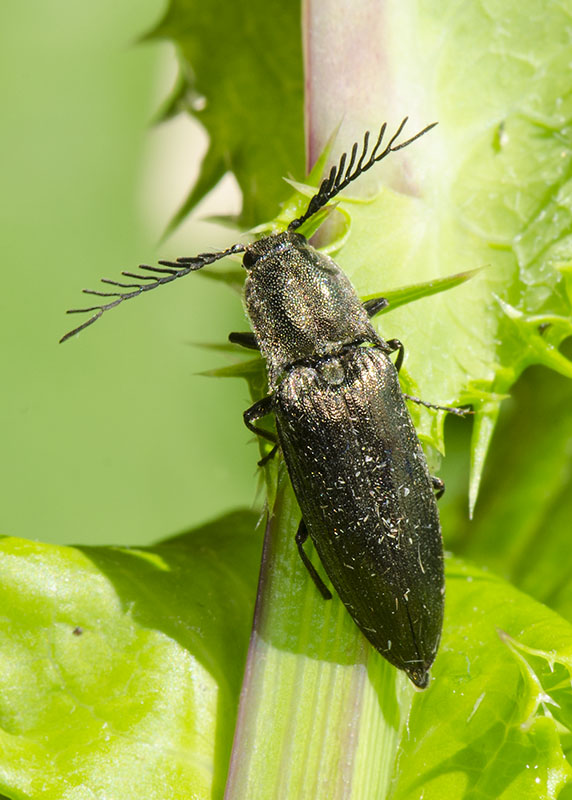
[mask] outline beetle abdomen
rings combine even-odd
[[[349,346],[336,356],[324,357],[293,366],[277,388],[275,402],[280,442],[306,526],[330,580],[358,626],[378,651],[394,665],[406,671],[415,685],[424,686],[439,643],[443,615],[444,583],[441,533],[432,484],[423,453],[402,396],[395,368],[388,356],[376,347]]]

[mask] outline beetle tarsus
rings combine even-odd
[[[255,434],[275,444],[277,443],[277,438],[275,434],[270,431],[257,427],[252,423],[273,412],[274,400],[273,395],[268,395],[255,403],[243,413],[243,417],[246,427]]]
[[[257,462],[257,466],[263,467],[270,461],[274,458],[279,448],[278,444],[275,444],[271,451],[262,458]]]
[[[398,351],[398,355],[394,365],[397,372],[399,372],[403,363],[404,358],[405,350],[404,346],[400,340],[396,339],[391,339],[385,343],[391,347],[390,352]]]
[[[435,491],[435,496],[437,500],[441,498],[445,491],[445,484],[442,479],[435,476],[431,476],[431,480]]]

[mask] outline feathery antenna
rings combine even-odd
[[[101,279],[102,283],[128,291],[115,291],[107,292],[89,289],[83,289],[84,294],[105,298],[114,298],[103,304],[79,309],[70,309],[66,313],[70,314],[95,312],[92,316],[80,325],[67,333],[60,340],[60,344],[96,322],[104,313],[126,301],[157,287],[171,282],[231,254],[242,252],[246,251],[246,246],[238,243],[225,250],[220,252],[200,254],[194,257],[184,257],[171,261],[159,261],[159,266],[140,265],[138,269],[142,271],[147,271],[156,274],[148,275],[125,271],[121,273],[124,277],[135,279],[135,283],[125,283],[105,278]]]
[[[88,307],[68,310],[68,314],[93,314],[87,320],[64,335],[59,342],[64,342],[94,323],[107,311],[118,306],[122,303],[146,292],[173,281],[229,255],[246,251],[248,246],[238,243],[221,252],[199,254],[194,257],[184,257],[171,261],[158,261],[159,266],[139,265],[140,273],[123,271],[122,275],[135,281],[131,284],[104,278],[100,282],[120,290],[107,292],[98,290],[84,289],[85,294],[101,298],[108,298],[108,302]],[[409,118],[405,117],[385,147],[381,149],[387,126],[386,122],[382,125],[375,144],[369,154],[369,132],[365,133],[361,152],[358,159],[358,143],[353,144],[348,161],[347,152],[342,155],[337,166],[333,166],[327,178],[323,180],[316,194],[311,198],[304,214],[290,222],[287,230],[295,230],[362,174],[391,153],[405,148],[433,128],[437,123],[430,124],[410,138],[395,145]]]
[[[347,152],[341,156],[338,166],[333,166],[327,178],[323,180],[317,193],[312,197],[304,214],[290,223],[287,229],[295,230],[362,174],[384,158],[390,153],[405,148],[433,128],[437,123],[432,123],[410,138],[395,146],[395,142],[402,132],[409,118],[405,117],[383,150],[379,150],[387,128],[387,122],[382,125],[376,142],[368,159],[369,139],[370,135],[369,131],[365,133],[361,153],[355,165],[358,149],[358,142],[354,143],[350,155],[349,162],[346,169]]]

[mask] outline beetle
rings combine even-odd
[[[281,450],[302,514],[295,540],[301,559],[324,598],[332,596],[303,548],[310,536],[331,583],[359,628],[381,655],[404,672],[417,687],[426,688],[440,640],[444,606],[443,548],[436,499],[445,490],[441,480],[431,477],[397,377],[405,355],[401,341],[381,339],[370,319],[389,304],[380,296],[362,304],[348,278],[332,258],[316,250],[298,229],[367,169],[426,134],[436,122],[399,143],[407,116],[384,146],[387,127],[384,123],[371,150],[366,132],[358,159],[358,143],[332,168],[301,216],[291,221],[285,231],[268,235],[250,244],[237,243],[223,251],[159,262],[159,266],[140,265],[140,272],[122,272],[134,283],[102,279],[113,291],[83,290],[106,300],[99,305],[67,312],[94,314],[63,337],[64,342],[126,300],[173,281],[232,254],[243,253],[242,264],[245,270],[244,304],[253,332],[229,334],[230,341],[261,352],[267,366],[269,394],[244,412],[244,422],[252,432],[273,442],[273,450],[260,463]],[[267,414],[275,415],[277,436],[255,424]]]

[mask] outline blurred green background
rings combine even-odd
[[[185,195],[204,146],[204,136],[181,119],[153,129],[151,121],[169,87],[169,45],[136,43],[162,16],[164,3],[157,0],[81,3],[72,0],[3,0],[0,7],[2,209],[0,228],[3,277],[1,296],[2,356],[0,533],[55,542],[142,544],[173,534],[236,506],[253,504],[256,483],[256,448],[240,417],[249,397],[244,383],[197,377],[199,371],[228,362],[230,357],[199,349],[192,343],[224,341],[229,330],[246,327],[239,300],[224,286],[196,277],[127,305],[78,338],[60,346],[57,339],[80,318],[65,316],[65,309],[86,304],[79,290],[145,261],[192,254],[233,240],[208,223],[189,223],[158,248],[161,231]]]

